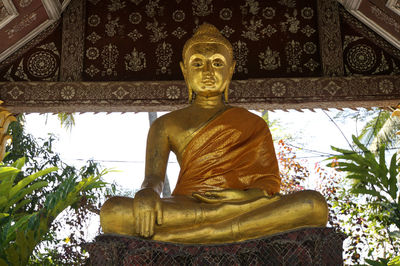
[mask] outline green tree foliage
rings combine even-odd
[[[58,154],[53,151],[53,144],[56,140],[54,136],[50,134],[47,139],[35,139],[32,135],[24,133],[23,122],[23,117],[18,117],[19,123],[12,123],[9,128],[13,139],[12,145],[8,149],[8,155],[4,160],[4,164],[9,165],[23,157],[25,158],[25,164],[16,175],[14,182],[18,183],[26,176],[32,175],[38,172],[51,167],[57,167],[58,171],[53,171],[48,173],[40,179],[33,180],[30,186],[37,186],[34,192],[26,194],[24,198],[27,202],[14,211],[15,215],[22,215],[36,213],[43,209],[47,201],[51,199],[50,195],[56,195],[63,189],[67,191],[74,187],[76,182],[104,174],[99,165],[92,161],[88,161],[82,168],[78,169],[63,162]],[[101,188],[97,186],[83,191],[82,190],[78,201],[74,201],[70,208],[66,208],[64,212],[57,219],[53,220],[49,230],[44,236],[41,243],[35,247],[34,254],[31,258],[31,263],[34,262],[39,265],[50,260],[54,263],[63,264],[79,264],[84,262],[85,257],[80,247],[86,240],[85,227],[93,213],[99,213],[100,203],[100,199],[104,199],[105,195],[110,192],[108,188]],[[70,241],[65,241],[65,236],[61,236],[60,232],[64,232],[69,230],[72,233],[66,238]],[[40,186],[35,184],[38,182],[46,182],[47,186]]]
[[[61,183],[57,187],[54,191],[45,195],[45,199],[41,208],[33,212],[25,212],[26,206],[32,203],[32,199],[26,196],[34,193],[39,189],[43,188],[49,185],[47,181],[43,177],[47,174],[56,171],[56,167],[44,169],[21,179],[16,183],[16,176],[23,171],[21,170],[25,163],[25,158],[17,160],[12,166],[0,165],[0,225],[1,229],[0,238],[0,265],[26,265],[34,249],[45,237],[49,232],[52,223],[61,212],[70,206],[79,202],[84,193],[93,189],[102,187],[106,184],[100,181],[100,176],[90,176],[80,180],[75,176],[69,176]]]
[[[346,232],[351,238],[350,248],[348,251],[354,264],[360,262],[360,257],[363,252],[368,252],[368,256],[372,256],[372,260],[365,260],[372,265],[379,265],[374,263],[385,263],[391,258],[398,256],[400,241],[399,235],[400,223],[400,200],[398,184],[398,178],[400,165],[397,161],[397,154],[395,153],[388,162],[386,159],[385,146],[381,146],[375,155],[353,135],[353,140],[358,152],[332,147],[332,149],[340,154],[334,157],[334,162],[328,166],[334,166],[338,171],[346,172],[346,179],[351,181],[344,186],[334,206],[339,209],[342,216],[341,223],[344,225],[348,224]],[[385,258],[378,261],[373,261],[380,252]]]

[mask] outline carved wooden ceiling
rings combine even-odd
[[[267,1],[245,0],[236,1],[218,0],[90,0],[84,1],[72,0],[60,19],[56,21],[0,63],[0,97],[10,109],[16,112],[60,112],[170,110],[182,107],[187,101],[187,93],[179,67],[183,44],[201,23],[206,22],[213,24],[232,42],[237,63],[230,91],[230,103],[248,108],[281,109],[361,107],[382,106],[396,106],[400,100],[400,61],[398,17],[399,1],[361,1],[357,6],[354,1],[342,2],[350,11],[334,0],[291,0]],[[21,23],[0,15],[0,25],[7,22],[6,26],[0,29],[0,40],[5,39],[12,28]],[[24,0],[4,0],[0,10],[5,10],[6,2],[18,5],[29,2],[32,7],[36,4],[36,10],[43,8],[46,1]],[[368,19],[380,22],[372,29],[366,26],[367,20],[360,19],[361,13],[371,11]],[[18,26],[20,34],[15,33],[15,38],[22,38],[28,29]],[[0,52],[7,47],[4,42],[0,41]],[[391,16],[383,20],[382,12]],[[22,20],[22,10],[17,10]],[[61,11],[63,5],[57,0]],[[371,8],[363,7],[368,2]]]
[[[59,19],[60,19],[61,13],[66,7],[71,0],[0,0],[0,63],[47,28]]]

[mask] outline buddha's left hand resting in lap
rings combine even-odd
[[[283,196],[279,195],[280,181],[277,161],[270,132],[265,122],[259,117],[241,108],[237,108],[226,105],[229,84],[235,67],[231,45],[213,25],[203,24],[191,39],[186,42],[183,51],[183,62],[181,66],[189,92],[190,106],[164,115],[155,121],[149,131],[147,143],[145,177],[141,190],[137,192],[134,198],[114,197],[106,201],[101,210],[100,216],[103,232],[144,237],[155,240],[182,243],[222,243],[235,242],[269,235],[293,229],[304,227],[326,226],[328,211],[326,201],[317,191],[303,191]],[[175,190],[171,198],[160,198],[170,151],[176,154],[181,169]]]

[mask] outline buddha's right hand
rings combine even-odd
[[[160,197],[152,188],[146,188],[136,192],[133,203],[133,213],[135,221],[135,231],[139,236],[146,237],[150,237],[154,235],[154,229],[156,222],[160,225],[162,224],[163,220],[162,206],[161,202]]]

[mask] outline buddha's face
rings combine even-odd
[[[199,43],[190,47],[187,51],[185,56],[184,63],[181,62],[181,68],[187,84],[197,95],[208,97],[221,95],[224,90],[228,86],[232,76],[235,65],[233,60],[227,49],[224,45],[217,43]]]

